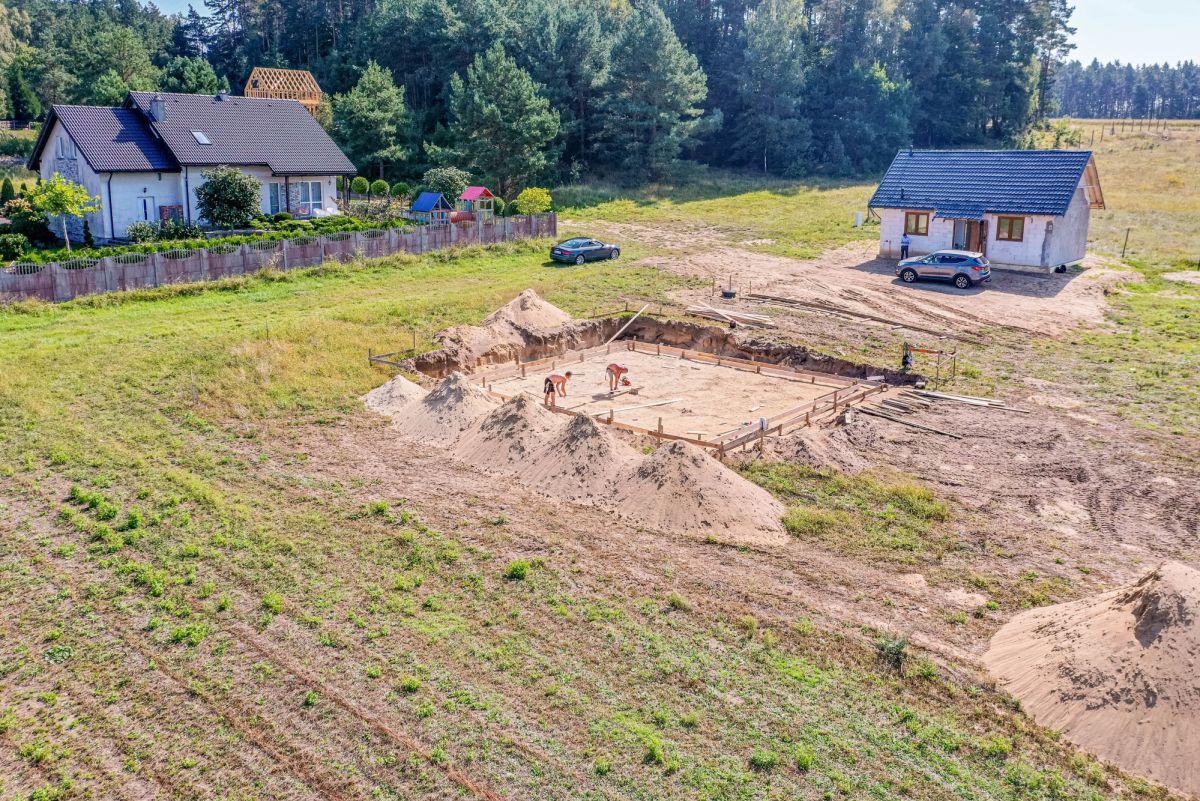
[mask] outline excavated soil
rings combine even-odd
[[[1040,723],[1061,731],[1076,744],[1120,766],[1193,795],[1200,795],[1200,682],[1200,572],[1179,563],[1167,562],[1129,586],[1076,602],[1028,611],[1015,617],[996,634],[984,659],[989,669]]]
[[[455,373],[443,381],[417,402],[407,404],[400,409],[400,415],[395,418],[394,426],[403,435],[413,439],[427,441],[437,444],[450,444],[457,440],[464,432],[496,407],[497,402],[480,387],[473,384],[460,373]]]
[[[732,543],[765,547],[787,542],[780,520],[784,508],[767,493],[692,446],[676,443],[663,446],[647,456],[639,453],[589,417],[559,415],[544,408],[537,400],[522,394],[498,406],[481,390],[458,373],[444,380],[424,398],[401,407],[394,427],[406,438],[435,446],[451,447],[453,455],[478,469],[518,479],[522,485],[556,498],[596,506],[646,528],[702,535],[714,534]]]
[[[419,385],[402,376],[398,376],[366,394],[363,399],[367,408],[378,413],[391,416],[397,414],[404,408],[415,401],[422,400],[428,392]]]

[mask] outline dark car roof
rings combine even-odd
[[[324,175],[353,174],[357,170],[321,126],[301,104],[294,100],[249,98],[229,95],[207,95],[142,92],[130,92],[124,108],[139,110],[180,164],[198,166],[225,164],[240,166],[267,166],[277,175]],[[166,118],[158,122],[150,118],[150,105],[157,93],[163,99]],[[201,144],[192,132],[201,132],[211,144]]]
[[[940,215],[980,220],[983,213],[1006,213],[1052,215],[1064,215],[1092,157],[1091,151],[906,150],[899,151],[868,206],[877,208],[931,209]]]
[[[124,172],[177,171],[179,166],[162,142],[155,136],[143,115],[135,109],[54,104],[51,108],[29,160],[29,169],[39,171],[42,154],[55,121],[59,122],[74,142],[85,161],[96,172]]]

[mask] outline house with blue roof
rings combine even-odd
[[[1032,151],[918,150],[908,149],[899,151],[868,205],[881,222],[880,257],[899,258],[902,238],[907,234],[910,240],[910,257],[945,249],[981,252],[996,266],[1052,268],[1078,263],[1085,257],[1091,210],[1106,208],[1094,157],[1090,151]]]
[[[431,225],[444,225],[450,223],[453,207],[441,193],[431,192],[421,192],[413,202],[410,211],[412,217]]]
[[[223,93],[214,95],[144,92],[130,92],[121,107],[52,105],[27,165],[45,179],[56,173],[85,186],[91,195],[100,199],[100,210],[86,217],[93,236],[102,241],[126,237],[130,224],[174,219],[202,223],[195,190],[203,184],[205,170],[225,164],[254,177],[260,184],[260,211],[265,214],[287,212],[298,218],[338,213],[336,177],[353,175],[356,169],[311,114],[296,100],[238,97]],[[67,220],[72,240],[82,236],[83,219]]]

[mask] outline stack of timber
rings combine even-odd
[[[958,403],[983,408],[1007,411],[1022,414],[1030,414],[1028,410],[1016,408],[1008,405],[1003,401],[995,399],[914,389],[902,393],[906,403]]]
[[[772,319],[765,315],[749,313],[725,308],[719,308],[700,303],[687,307],[688,315],[714,320],[728,324],[733,322],[742,327],[753,328],[775,327]]]

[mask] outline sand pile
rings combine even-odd
[[[529,339],[549,333],[571,321],[570,315],[542,299],[531,289],[527,289],[512,301],[492,313],[478,326],[468,325],[451,327],[434,336],[441,348],[449,353],[457,364],[468,365],[494,351],[505,353],[525,346]]]
[[[462,373],[453,373],[418,401],[406,405],[395,418],[395,427],[405,436],[418,440],[428,440],[448,444],[457,440],[461,434],[494,409],[498,402],[488,395],[483,388],[471,383]]]
[[[783,506],[766,491],[744,479],[696,447],[683,442],[673,442],[661,446],[618,479],[614,491],[617,507],[625,517],[652,528],[736,536],[737,540],[758,545],[778,545],[787,541],[781,523]]]
[[[615,499],[614,482],[620,473],[628,468],[639,456],[632,448],[616,440],[610,431],[588,417],[578,416],[570,419],[520,471],[519,475],[527,482],[550,494],[568,499],[589,502],[608,508]]]
[[[1059,730],[1079,746],[1134,773],[1138,773],[1192,795],[1200,795],[1200,700],[1200,571],[1169,561],[1128,587],[1088,599],[1030,611],[1018,615],[996,634],[984,659],[989,669],[1042,725]]]
[[[526,289],[516,298],[496,311],[483,321],[483,326],[490,328],[512,326],[522,330],[531,331],[546,330],[559,327],[571,321],[570,315],[543,299],[532,289]]]
[[[543,404],[529,395],[521,394],[503,403],[480,420],[462,436],[455,448],[456,455],[473,464],[489,470],[510,473],[519,472],[523,466],[543,451],[547,442],[554,438],[566,421],[558,415],[545,408]]]
[[[384,415],[395,415],[412,402],[424,398],[427,390],[400,375],[366,394],[363,399],[367,408]]]

